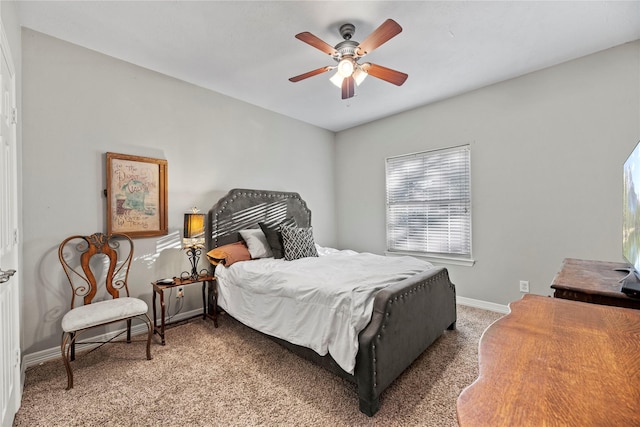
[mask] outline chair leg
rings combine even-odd
[[[126,324],[127,322],[127,337],[126,341],[127,343],[131,343],[131,319],[127,319]]]
[[[150,348],[151,342],[153,335],[153,327],[151,321],[151,320],[147,314],[145,314],[146,319],[145,321],[147,325],[148,329],[147,339],[146,350],[147,356],[147,360],[152,360]]]
[[[66,390],[70,390],[73,386],[73,375],[70,363],[70,353],[75,343],[75,334],[63,332],[62,340],[61,345],[61,350],[63,362],[66,370],[67,376],[67,385]],[[71,340],[71,342],[68,341]]]
[[[75,359],[75,332],[71,332],[70,335],[71,342],[70,345],[71,346],[70,351],[70,361],[74,361]]]

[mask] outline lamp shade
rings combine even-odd
[[[199,238],[204,236],[205,230],[205,214],[199,213],[185,213],[184,220],[184,238]]]

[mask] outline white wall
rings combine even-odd
[[[68,308],[70,292],[57,258],[57,244],[69,235],[105,231],[105,155],[106,151],[168,159],[169,237],[135,240],[136,258],[130,282],[133,294],[146,300],[151,305],[151,281],[180,274],[189,267],[185,254],[177,248],[159,252],[158,245],[178,245],[184,212],[195,206],[206,212],[219,197],[233,187],[299,191],[313,212],[314,234],[319,244],[335,246],[334,163],[336,137],[333,133],[80,47],[25,29],[23,33],[24,225],[24,296],[23,351],[27,354],[59,345],[61,317]],[[196,309],[201,305],[198,285],[185,289],[187,296],[184,311]]]
[[[473,255],[477,262],[473,267],[447,266],[460,296],[503,304],[520,298],[519,280],[529,280],[532,293],[551,294],[549,286],[565,257],[621,261],[622,164],[640,138],[640,45],[640,41],[608,50],[379,121],[341,132],[337,136],[337,154],[336,169],[339,246],[377,253],[385,251],[385,157],[463,144],[471,144],[473,231]]]

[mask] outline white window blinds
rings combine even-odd
[[[470,178],[470,150],[468,145],[460,147],[393,157],[386,160],[387,218],[387,249],[391,252],[415,252],[435,255],[471,258],[471,201]]]

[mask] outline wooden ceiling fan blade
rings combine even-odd
[[[372,33],[358,46],[357,53],[360,56],[364,56],[394,37],[402,31],[402,27],[398,23],[391,19],[388,19],[382,24]]]
[[[329,71],[336,67],[329,66],[325,66],[302,74],[294,77],[289,78],[289,81],[293,82],[297,82],[316,75]]]
[[[362,70],[366,72],[370,75],[388,82],[396,85],[401,86],[405,82],[408,77],[407,73],[404,73],[388,68],[378,65],[370,63],[366,63],[361,66]]]
[[[344,77],[342,84],[342,99],[347,99],[353,97],[355,94],[355,82],[354,77],[350,76],[345,78]]]
[[[298,39],[316,48],[329,55],[334,56],[338,54],[335,48],[309,32],[303,32],[294,36]]]

